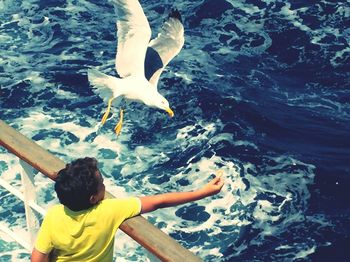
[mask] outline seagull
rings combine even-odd
[[[180,51],[184,44],[184,29],[180,12],[176,9],[171,10],[168,17],[163,24],[159,33],[155,38],[151,40],[151,28],[140,4],[138,0],[113,0],[117,18],[116,24],[117,28],[117,51],[116,55],[115,68],[119,77],[107,75],[95,69],[88,69],[88,79],[94,90],[108,105],[101,121],[101,126],[105,123],[108,117],[113,100],[121,96],[127,100],[140,102],[150,107],[160,109],[166,111],[170,117],[174,117],[174,113],[170,107],[167,99],[157,91],[157,87],[160,76],[166,66]],[[119,120],[114,129],[118,137],[122,128],[124,110],[120,107],[120,113]]]

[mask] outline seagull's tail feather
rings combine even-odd
[[[93,91],[97,94],[107,103],[110,98],[118,96],[117,95],[114,89],[118,86],[117,82],[121,80],[118,78],[104,74],[95,69],[88,69],[87,73],[88,79],[93,88]]]
[[[102,73],[95,69],[88,69],[88,79],[91,84],[96,86],[101,85],[106,85],[106,83],[109,79],[111,77],[107,75],[103,73]]]

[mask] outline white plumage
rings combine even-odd
[[[113,3],[115,8],[117,19],[117,39],[116,70],[120,78],[104,74],[94,69],[88,69],[88,78],[96,93],[100,95],[105,102],[108,102],[108,108],[102,119],[101,123],[104,124],[108,116],[112,101],[116,98],[121,96],[133,101],[139,101],[150,107],[162,109],[167,112],[172,117],[174,114],[169,106],[169,102],[158,92],[157,87],[159,78],[163,70],[170,60],[179,53],[184,43],[184,30],[180,14],[176,9],[171,11],[168,18],[164,23],[160,32],[156,38],[150,41],[151,35],[151,30],[147,19],[138,0],[114,0]],[[120,119],[115,129],[118,136],[121,130],[123,118],[123,109],[120,112]]]

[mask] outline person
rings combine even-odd
[[[119,226],[124,220],[137,215],[153,211],[157,209],[179,205],[198,200],[219,193],[225,182],[218,176],[199,189],[186,192],[177,192],[154,195],[119,199],[115,198],[105,199],[105,188],[102,176],[97,166],[97,159],[86,157],[75,160],[59,171],[55,184],[55,190],[60,203],[50,208],[43,220],[31,256],[31,262],[54,261],[113,261],[114,237]]]

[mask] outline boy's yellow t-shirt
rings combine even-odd
[[[36,240],[35,247],[38,251],[46,254],[50,253],[53,248],[54,250],[53,255],[54,261],[90,261],[109,262],[113,260],[114,238],[117,229],[124,220],[139,214],[141,210],[141,202],[137,197],[123,199],[106,199],[94,206],[86,210],[75,212],[62,205],[57,205],[49,209],[43,221]]]

